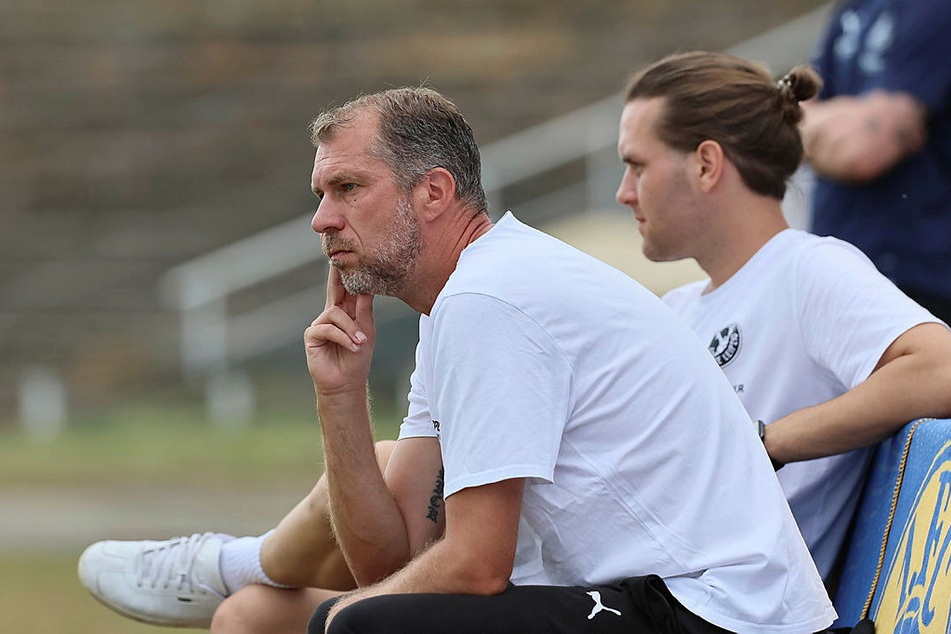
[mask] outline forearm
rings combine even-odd
[[[342,610],[362,600],[377,596],[414,593],[432,593],[488,596],[498,594],[506,589],[511,572],[511,563],[515,551],[510,552],[509,565],[504,573],[484,564],[492,557],[479,556],[473,551],[454,545],[450,539],[444,538],[433,544],[397,573],[379,583],[361,588],[342,597],[331,610],[327,624]]]
[[[355,393],[318,396],[318,413],[321,423],[331,513],[335,534],[355,580],[362,585],[372,583],[393,573],[410,559],[410,551],[406,527],[396,502],[386,485],[377,462],[365,390]]]
[[[925,109],[910,96],[902,93],[888,93],[879,91],[860,97],[837,97],[830,100],[804,104],[805,117],[801,129],[807,159],[818,174],[827,178],[844,182],[865,182],[876,179],[891,169],[907,155],[919,149],[925,140]]]
[[[379,583],[355,591],[354,595],[361,599],[373,596],[389,594],[426,593],[483,595],[497,594],[505,589],[509,578],[496,575],[485,574],[486,567],[481,562],[468,560],[463,551],[456,549],[443,538],[433,544],[399,571]]]
[[[840,396],[824,403],[797,411],[767,426],[765,443],[769,456],[782,463],[812,459],[837,454],[876,443],[890,436],[911,420],[922,417],[951,417],[951,371],[948,363],[909,355],[897,359],[874,372],[867,380]]]
[[[500,593],[506,588],[512,572],[517,544],[523,484],[523,479],[511,479],[480,486],[462,489],[446,499],[446,527],[444,536],[414,558],[406,567],[378,584],[363,588],[345,596],[331,609],[328,622],[340,611],[360,600],[380,595],[414,593],[445,593],[489,596]]]
[[[875,177],[884,170],[881,166],[867,163],[870,158],[882,156],[874,147],[874,140],[868,133],[871,128],[860,102],[853,98],[842,98],[828,102],[814,103],[804,109],[806,114],[801,127],[806,160],[817,174],[827,179],[844,182],[863,182]],[[849,128],[847,132],[843,131],[844,125]]]
[[[442,542],[438,542],[396,574],[376,584],[360,588],[339,598],[331,609],[324,625],[325,631],[329,631],[330,624],[340,612],[353,605],[364,600],[379,596],[416,593],[487,595],[497,594],[505,590],[506,584],[487,588],[468,578],[464,571],[458,569],[459,561],[449,553]]]

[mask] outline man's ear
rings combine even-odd
[[[418,208],[425,218],[430,220],[434,219],[451,206],[455,199],[456,193],[456,186],[455,179],[449,171],[441,167],[436,167],[428,170],[414,190]]]
[[[700,143],[693,154],[695,175],[701,191],[709,192],[719,183],[724,173],[726,158],[722,148],[718,142],[708,139]]]

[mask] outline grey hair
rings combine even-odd
[[[370,147],[370,154],[385,162],[390,168],[399,187],[406,193],[419,183],[425,173],[436,167],[444,168],[453,175],[456,185],[456,198],[476,213],[486,212],[487,204],[481,181],[481,158],[472,130],[455,105],[435,90],[423,87],[402,87],[359,97],[341,106],[325,111],[310,123],[311,140],[315,146],[332,139],[340,128],[347,125],[360,113],[368,110],[376,113],[379,118],[379,134]]]

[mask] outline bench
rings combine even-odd
[[[907,424],[899,433],[879,445],[874,454],[866,486],[857,510],[852,538],[849,544],[834,602],[839,618],[837,626],[853,625],[866,616],[874,621],[879,634],[895,632],[951,632],[951,420],[920,419]]]

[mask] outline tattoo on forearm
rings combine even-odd
[[[439,517],[439,510],[443,500],[444,478],[444,467],[441,467],[436,477],[435,485],[430,500],[428,508],[427,519],[437,524]]]

